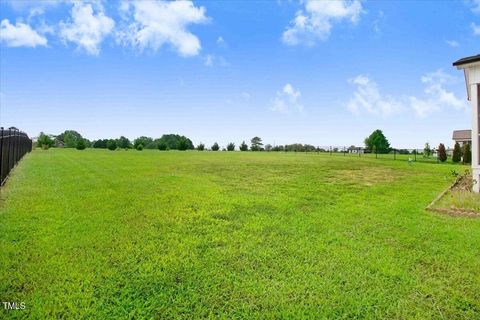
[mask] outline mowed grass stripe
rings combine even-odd
[[[479,219],[455,218],[425,212],[424,207],[453,180],[450,172],[464,167],[447,164],[429,164],[310,154],[279,153],[119,151],[93,150],[52,150],[30,153],[15,171],[2,192],[0,235],[1,252],[0,295],[4,301],[26,301],[27,311],[10,312],[8,316],[22,318],[66,317],[71,318],[196,318],[200,317],[255,318],[321,317],[328,318],[441,318],[472,319],[480,315],[480,223]]]

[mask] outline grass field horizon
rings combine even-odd
[[[425,211],[425,207],[454,180],[451,170],[462,171],[466,166],[376,159],[297,153],[237,152],[126,151],[52,149],[33,151],[22,160],[2,189],[0,209],[0,294],[5,301],[24,301],[27,309],[3,311],[13,318],[206,318],[270,318],[471,319],[480,317],[480,219],[442,215]]]

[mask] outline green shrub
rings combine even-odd
[[[219,146],[217,142],[216,142],[212,145],[211,150],[213,151],[217,151],[219,150]]]
[[[107,145],[108,139],[100,139],[95,141],[94,140],[93,147],[94,148],[107,148]]]
[[[142,136],[140,137],[135,139],[133,143],[133,147],[138,150],[138,146],[141,145],[142,145],[142,148],[147,148],[147,144],[148,145],[153,142],[153,139],[150,137]]]
[[[189,148],[189,144],[186,137],[181,137],[178,141],[177,145],[177,149],[181,151],[184,151],[188,149]]]
[[[462,153],[461,148],[458,142],[456,142],[454,146],[452,157],[452,161],[456,163],[460,162],[462,157]]]
[[[37,140],[37,146],[42,148],[42,149],[46,150],[53,146],[54,145],[54,141],[50,136],[45,134],[42,132],[41,131]]]
[[[168,150],[167,149],[168,147],[166,143],[162,141],[161,140],[158,144],[158,149],[162,151]]]
[[[471,163],[471,148],[470,143],[465,143],[463,149],[463,163],[467,163],[467,164]]]
[[[123,136],[122,136],[118,139],[117,146],[120,148],[124,149],[128,149],[132,147],[132,145],[129,139]]]
[[[235,149],[235,144],[233,143],[229,143],[227,146],[227,150],[230,151],[234,151]]]
[[[437,150],[438,154],[438,158],[441,162],[445,162],[447,160],[447,156],[446,151],[444,144],[440,143]]]
[[[202,143],[201,143],[197,146],[197,150],[200,151],[204,151],[205,147],[206,146]]]
[[[116,141],[117,140],[111,139],[107,141],[107,148],[112,151],[117,149],[117,145]]]
[[[76,143],[76,149],[79,150],[84,150],[86,147],[86,143],[84,139],[82,138],[80,139],[78,139]]]
[[[244,142],[246,141],[243,141],[240,146],[240,148],[239,146],[240,151],[248,151],[248,145]]]
[[[143,144],[137,144],[136,149],[136,150],[141,151],[142,151],[144,147]]]
[[[184,150],[189,149],[194,149],[194,147],[192,141],[188,138],[184,136],[181,136],[177,134],[163,134],[161,138],[156,140],[159,143],[165,143],[167,147],[165,150],[174,150],[178,149],[179,144],[181,140],[185,141],[181,143],[183,148],[183,143],[187,143],[187,148]]]

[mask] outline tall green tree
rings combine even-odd
[[[447,160],[447,156],[446,151],[444,144],[440,143],[437,150],[438,158],[441,162],[445,162]]]
[[[212,145],[211,150],[213,151],[217,151],[219,150],[219,146],[217,142],[216,142]]]
[[[426,158],[430,157],[431,154],[432,156],[432,150],[429,144],[429,142],[426,142],[424,148],[423,153],[423,157],[427,157]]]
[[[251,139],[251,150],[254,151],[260,151],[263,145],[262,140],[260,137],[256,136]]]
[[[55,140],[63,142],[64,146],[64,147],[71,148],[76,148],[77,142],[83,138],[81,134],[74,130],[67,130],[57,136]]]
[[[197,146],[197,150],[200,151],[204,151],[205,147],[206,146],[202,143],[201,143]]]
[[[460,146],[458,142],[456,142],[454,146],[452,157],[452,161],[456,163],[460,162],[462,157],[462,151]]]
[[[367,149],[374,150],[377,152],[382,153],[388,153],[390,150],[390,144],[388,140],[383,133],[382,130],[376,129],[378,130],[373,131],[365,140],[364,142]]]
[[[122,149],[127,149],[132,147],[132,145],[129,139],[124,136],[122,136],[118,139],[117,144],[117,146]]]
[[[235,144],[231,142],[231,144],[230,142],[227,146],[227,151],[234,151],[235,149]]]

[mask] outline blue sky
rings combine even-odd
[[[261,1],[200,1],[176,3],[160,1],[82,1],[1,1],[0,5],[0,119],[2,126],[16,126],[35,137],[40,131],[57,134],[67,129],[75,129],[90,139],[117,137],[123,135],[132,138],[142,135],[158,137],[165,133],[182,133],[198,143],[226,145],[230,140],[237,144],[258,134],[267,143],[285,144],[297,142],[323,146],[360,144],[373,129],[381,128],[394,146],[400,148],[422,147],[427,140],[434,146],[441,142],[451,145],[451,130],[470,128],[471,117],[462,74],[450,65],[459,58],[480,53],[480,1]]]

